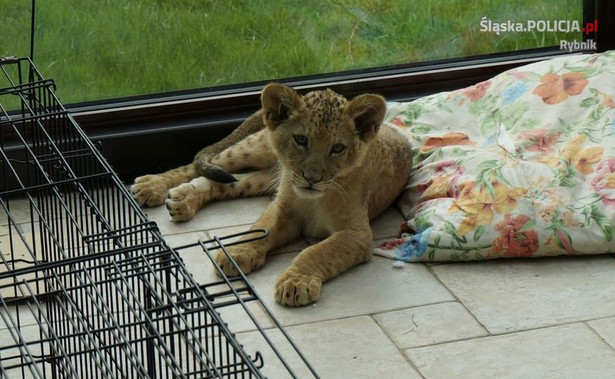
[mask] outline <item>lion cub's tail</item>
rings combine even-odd
[[[229,183],[237,181],[235,177],[220,166],[211,163],[212,158],[231,146],[264,128],[263,118],[261,109],[247,119],[228,136],[214,144],[206,147],[199,151],[194,158],[193,163],[198,174],[214,181],[221,183]]]
[[[216,182],[225,184],[227,183],[236,182],[237,180],[234,176],[222,168],[209,162],[212,156],[204,155],[200,155],[197,160],[196,156],[194,162],[198,174],[212,180]]]

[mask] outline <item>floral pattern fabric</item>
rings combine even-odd
[[[414,151],[413,173],[399,202],[407,222],[402,225],[402,238],[380,244],[375,253],[406,261],[454,261],[498,258],[613,253],[615,248],[615,51],[599,54],[562,57],[509,70],[489,80],[461,90],[433,95],[408,103],[390,103],[385,123],[408,136]]]

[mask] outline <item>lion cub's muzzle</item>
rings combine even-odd
[[[319,176],[307,174],[302,171],[300,175],[293,175],[293,184],[295,191],[298,195],[302,197],[313,198],[320,197],[327,190],[328,186],[326,181],[323,176]]]

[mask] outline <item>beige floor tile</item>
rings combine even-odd
[[[214,228],[207,230],[207,234],[212,238],[215,236],[220,238],[238,233],[241,233],[249,230],[252,225],[251,223],[249,224],[231,226],[219,228]],[[240,237],[228,238],[225,242],[233,242],[238,241]]]
[[[196,243],[200,240],[205,241],[209,240],[209,236],[206,232],[202,231],[198,231],[194,232],[182,233],[170,235],[164,237],[165,241],[172,247],[179,247],[184,245]]]
[[[459,302],[448,302],[384,313],[376,315],[375,318],[400,349],[410,348],[488,335],[486,331]]]
[[[4,207],[10,208],[8,210],[10,213],[13,222],[17,224],[28,222],[31,220],[32,213],[30,207],[30,203],[29,199],[25,198],[11,198],[10,201],[4,200],[4,199],[0,201],[4,202],[0,205],[0,227],[8,226],[9,218],[7,212]]]
[[[491,337],[481,338],[407,350],[407,354],[425,378],[459,379],[468,378],[518,378],[522,379],[541,378],[574,379],[581,378],[604,379],[615,377],[615,354],[596,334],[583,324],[573,324]]]
[[[163,235],[167,235],[195,231],[200,231],[237,225],[250,224],[256,221],[270,202],[269,198],[263,197],[257,198],[241,199],[212,203],[197,212],[194,218],[189,221],[176,223],[171,221],[167,209],[163,206],[151,208],[144,208],[144,211],[152,221],[156,221]]]
[[[370,262],[358,266],[324,284],[320,298],[315,304],[297,308],[282,307],[276,303],[273,297],[274,285],[278,276],[288,267],[296,254],[282,254],[271,257],[263,269],[251,274],[249,278],[267,303],[273,309],[275,314],[285,325],[312,322],[331,319],[384,312],[390,310],[453,300],[449,293],[427,270],[422,264],[408,265],[402,269],[396,269],[391,266],[392,260],[376,257]]]
[[[37,378],[41,377],[45,374],[51,377],[51,366],[47,364],[42,364],[40,360],[41,352],[41,345],[40,328],[37,326],[22,326],[21,330],[12,329],[10,330],[6,329],[0,330],[0,344],[3,348],[2,365],[6,371],[3,370],[3,377],[10,378]],[[50,355],[48,344],[45,348],[46,355]]]
[[[22,305],[18,307],[10,305],[6,307],[2,306],[0,309],[0,330],[9,328],[13,328],[19,326],[24,327],[38,324],[37,318],[33,313],[28,307],[28,305]],[[0,341],[0,347],[2,344]]]
[[[611,316],[615,315],[615,260],[609,256],[595,256],[591,257],[571,257],[525,260],[502,260],[471,263],[439,265],[430,267],[438,277],[463,303],[472,314],[492,333],[501,333]]]
[[[588,322],[589,326],[597,332],[609,345],[615,349],[615,316],[610,318],[596,320]]]
[[[16,259],[21,259],[32,260],[33,253],[30,251],[35,249],[40,250],[40,241],[41,225],[37,222],[33,223],[27,222],[19,224],[13,224],[9,227],[8,225],[4,226],[0,226],[0,250],[8,260],[12,252]]]
[[[327,321],[290,327],[286,330],[302,352],[321,377],[326,378],[406,378],[411,379],[420,377],[417,373],[371,318],[367,317],[356,317],[341,320]],[[256,333],[238,334],[238,340],[245,345],[247,350],[257,349],[263,354],[265,364],[262,372],[269,378],[289,378],[281,364]],[[271,333],[271,337],[276,347],[281,349],[282,355],[291,357],[286,361],[293,367],[299,367],[296,373],[299,378],[310,378],[309,372],[299,364],[299,358],[292,354],[291,348],[287,346],[279,333]]]

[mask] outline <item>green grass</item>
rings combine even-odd
[[[582,0],[491,1],[483,0],[354,0],[285,0],[198,0],[51,0],[37,2],[36,48],[35,63],[45,76],[56,80],[60,97],[64,103],[162,92],[340,71],[554,45],[561,39],[580,39],[580,33],[484,33],[479,31],[480,18],[485,16],[494,21],[559,20],[582,20]],[[0,0],[0,55],[27,56],[29,43],[29,0]]]

